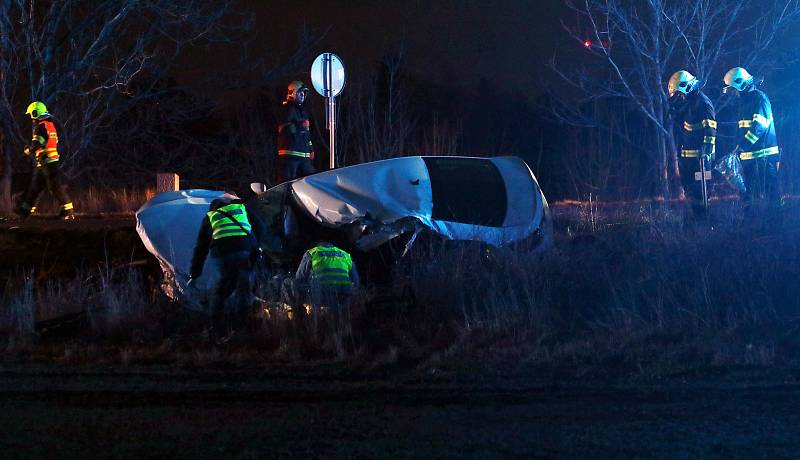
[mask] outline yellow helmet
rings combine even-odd
[[[734,67],[726,73],[723,80],[725,85],[723,89],[723,93],[727,93],[732,89],[742,92],[744,92],[752,90],[754,86],[754,78],[747,70],[741,67]]]
[[[301,91],[308,91],[308,87],[304,85],[303,81],[296,80],[291,82],[288,86],[287,101],[291,101],[295,99],[296,94]]]
[[[44,114],[49,112],[46,107],[45,104],[39,101],[33,101],[28,107],[26,113],[32,118],[30,119],[35,119]]]
[[[670,78],[668,84],[668,93],[670,98],[677,92],[687,94],[693,90],[699,82],[699,80],[686,70],[681,70],[674,73]]]

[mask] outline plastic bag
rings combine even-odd
[[[741,193],[746,192],[746,185],[742,173],[742,169],[741,162],[737,153],[734,152],[724,156],[716,164],[713,169],[719,173],[732,187]]]

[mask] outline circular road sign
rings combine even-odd
[[[335,97],[340,94],[345,84],[345,72],[343,64],[340,58],[336,55],[332,53],[323,53],[314,60],[311,70],[311,77],[312,83],[316,91],[321,95],[325,97]]]

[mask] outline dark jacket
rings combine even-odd
[[[286,154],[291,154],[290,152],[301,153],[303,157],[310,157],[310,152],[314,151],[310,136],[310,111],[307,104],[299,105],[292,101],[287,101],[281,108],[281,117],[282,123],[278,125],[277,148],[279,155]]]
[[[674,126],[680,157],[698,157],[704,144],[708,144],[712,146],[711,152],[713,153],[717,134],[717,124],[714,107],[708,97],[701,91],[694,91],[687,94],[684,106],[673,114]]]
[[[741,151],[740,158],[744,160],[771,155],[778,153],[777,139],[770,100],[763,91],[756,89],[740,94],[738,108],[739,141],[738,146]]]
[[[193,279],[201,276],[206,257],[210,253],[212,257],[222,258],[229,254],[248,253],[252,252],[263,238],[263,232],[267,229],[260,220],[247,206],[242,200],[232,200],[231,203],[245,204],[247,212],[248,220],[252,228],[252,235],[244,236],[231,236],[214,240],[212,236],[212,227],[208,215],[204,216],[196,241],[191,264],[190,274]]]

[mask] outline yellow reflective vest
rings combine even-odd
[[[247,236],[253,231],[248,219],[246,210],[243,204],[233,203],[235,204],[229,204],[218,209],[207,213],[212,229],[212,239],[217,240],[227,237],[236,236]]]
[[[346,252],[333,246],[316,246],[308,251],[311,258],[312,275],[312,279],[321,285],[352,286],[352,281],[350,275],[353,265],[351,256]]]

